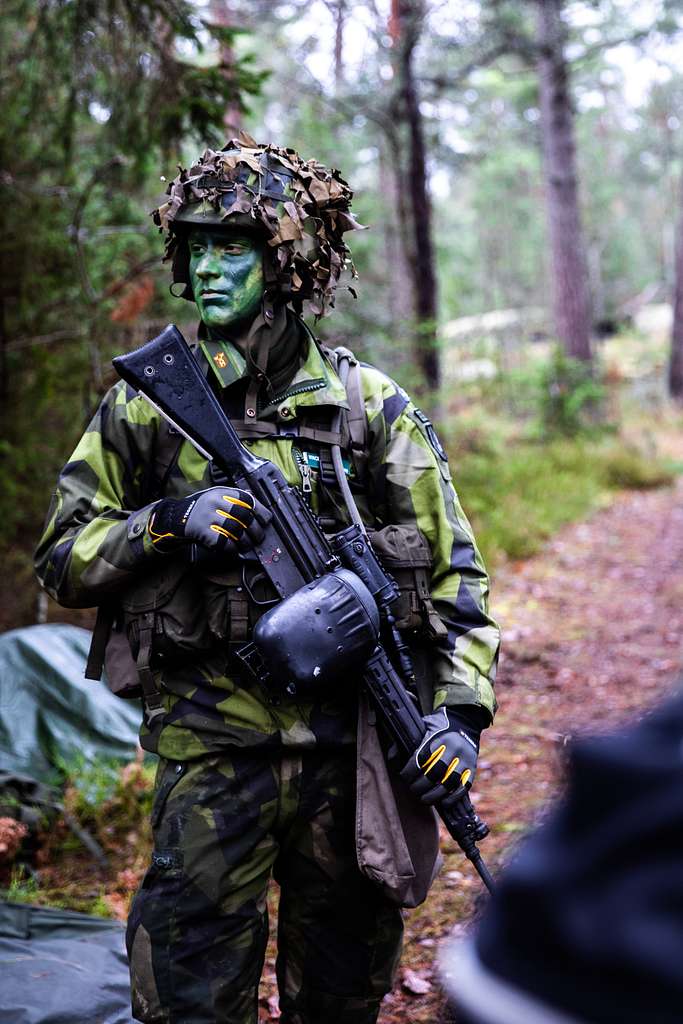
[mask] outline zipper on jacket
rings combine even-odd
[[[302,491],[307,502],[310,506],[311,500],[312,489],[311,476],[311,469],[302,453],[298,448],[292,447],[292,453],[302,478]]]

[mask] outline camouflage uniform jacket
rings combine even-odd
[[[364,488],[354,488],[362,516],[369,525],[417,524],[429,542],[433,556],[431,599],[447,629],[447,637],[431,650],[436,706],[475,705],[494,715],[493,681],[498,649],[498,629],[488,613],[488,577],[452,484],[448,463],[433,432],[407,395],[388,377],[373,367],[362,365],[361,381],[368,422],[367,479]],[[166,556],[152,548],[145,528],[151,506],[145,483],[160,425],[159,413],[121,381],[110,389],[60,477],[36,555],[36,570],[45,588],[59,603],[71,607],[94,606],[123,590]],[[285,698],[276,701],[254,683],[231,677],[225,652],[220,650],[167,664],[161,675],[167,711],[151,733],[143,724],[142,745],[168,759],[189,759],[233,745],[260,748],[331,746],[355,742],[355,701],[352,694],[331,694],[322,702]],[[286,391],[258,415],[283,424],[295,424],[315,408],[347,406],[346,392],[332,366],[315,344],[309,342],[307,356]],[[188,442],[184,442],[160,493],[178,499],[213,484],[207,462]],[[254,452],[275,462],[290,483],[302,485],[301,460],[296,438],[262,437],[248,443]],[[232,346],[206,342],[202,347],[224,396],[243,374],[245,362]],[[315,511],[319,487],[314,479],[312,498]]]

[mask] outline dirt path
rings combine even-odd
[[[566,737],[615,727],[657,700],[673,687],[683,667],[683,480],[675,489],[624,494],[588,521],[565,528],[540,555],[499,572],[494,581],[494,613],[503,626],[504,646],[498,689],[500,708],[494,729],[484,736],[474,803],[493,829],[482,848],[494,871],[527,826],[540,812],[557,787]],[[434,976],[434,956],[439,939],[453,927],[462,929],[481,887],[448,836],[443,843],[447,861],[425,907],[409,913],[402,967],[396,991],[384,1002],[380,1024],[435,1024],[440,1015],[440,999]]]

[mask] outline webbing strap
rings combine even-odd
[[[97,615],[87,659],[84,677],[91,680],[100,680],[103,672],[106,647],[109,639],[115,618],[115,609],[111,604],[105,603],[98,606]]]
[[[353,462],[360,481],[365,478],[368,460],[368,422],[362,388],[360,364],[351,351],[343,347],[334,349],[339,377],[346,390],[349,409],[346,419],[350,438],[350,445]]]
[[[151,490],[154,496],[153,500],[162,495],[170,472],[178,456],[185,437],[172,427],[163,419],[158,432],[154,453],[154,477]]]
[[[341,444],[343,440],[343,435],[342,431],[327,430],[322,428],[296,424],[289,424],[283,427],[271,421],[239,420],[231,417],[232,424],[241,440],[250,440],[262,438],[268,438],[274,440],[291,440],[293,436],[313,440],[325,444]]]
[[[298,432],[298,436],[330,445],[341,445],[344,438],[342,430],[327,430],[305,426],[301,426]]]
[[[152,645],[155,621],[155,611],[150,611],[141,615],[139,622],[139,650],[136,662],[138,676],[143,693],[144,703],[149,720],[165,712],[160,692],[157,686],[151,666]]]
[[[414,575],[418,593],[411,592],[411,607],[413,604],[414,597],[416,606],[410,609],[415,612],[421,613],[423,609],[426,614],[429,637],[434,641],[446,640],[448,636],[448,631],[445,624],[438,614],[432,602],[428,576],[425,568],[415,568]]]
[[[243,586],[231,586],[226,589],[229,606],[229,641],[234,642],[246,642],[249,637],[249,604],[247,595]]]

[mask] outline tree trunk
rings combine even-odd
[[[538,0],[538,67],[547,217],[552,258],[554,319],[557,336],[570,357],[591,363],[591,315],[587,265],[579,209],[574,134],[573,111],[569,90],[569,72],[564,52],[566,30],[561,16],[563,0]]]
[[[378,176],[379,192],[384,201],[382,223],[384,250],[388,281],[388,297],[391,332],[390,356],[392,363],[397,365],[409,357],[415,306],[412,267],[406,253],[411,249],[411,240],[407,233],[406,215],[399,212],[408,205],[401,202],[403,187],[396,152],[383,137],[379,146]]]
[[[682,175],[680,190],[681,202],[676,244],[675,275],[673,322],[669,367],[669,391],[672,397],[678,400],[683,400],[683,177]]]
[[[335,34],[334,57],[335,81],[335,90],[338,92],[344,83],[344,71],[343,52],[344,30],[347,11],[347,0],[337,0],[335,15]]]
[[[437,288],[432,227],[432,209],[428,186],[423,121],[415,82],[413,60],[422,25],[423,9],[421,0],[393,0],[391,32],[397,43],[398,54],[397,67],[399,92],[407,129],[408,158],[402,184],[406,187],[411,210],[411,226],[412,244],[410,248],[415,255],[411,262],[415,301],[415,358],[422,372],[424,384],[429,390],[438,391],[440,384],[440,365],[436,331],[437,321]]]
[[[5,321],[5,315],[4,298],[0,293],[0,402],[5,406],[9,396],[9,385],[7,355],[7,339]],[[5,279],[3,274],[3,281]]]
[[[222,41],[220,45],[220,59],[222,71],[225,78],[233,87],[234,98],[226,104],[223,117],[223,124],[226,142],[237,137],[242,127],[242,112],[238,99],[239,91],[237,87],[234,69],[235,61],[235,55],[232,45],[226,41]],[[210,19],[213,24],[225,28],[235,28],[235,17],[228,0],[212,0],[210,7]]]

